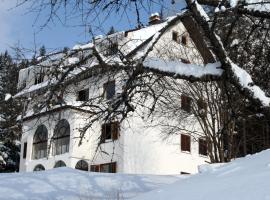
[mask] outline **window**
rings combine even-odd
[[[207,146],[207,141],[205,139],[201,138],[199,140],[199,154],[202,155],[207,156],[208,155]]]
[[[53,154],[54,155],[58,155],[63,154],[67,152],[69,152],[70,134],[70,126],[67,120],[63,119],[59,121],[54,130],[54,134],[52,138]]]
[[[191,173],[186,172],[182,172],[181,170],[180,174],[183,175],[189,175]]]
[[[190,111],[191,113],[191,98],[185,95],[181,95],[181,109],[182,109],[189,113]]]
[[[207,110],[207,103],[201,98],[200,97],[197,101],[198,110]]]
[[[77,96],[77,101],[85,101],[89,100],[89,89],[85,89],[85,90],[78,91]]]
[[[104,97],[108,100],[112,98],[113,98],[113,97],[115,94],[115,81],[113,80],[114,81],[110,81],[104,84],[103,89],[104,87]]]
[[[44,171],[45,169],[45,167],[43,165],[39,164],[37,165],[36,165],[33,171]]]
[[[66,167],[66,164],[61,160],[60,160],[56,162],[54,166],[54,168],[65,167]]]
[[[75,167],[75,169],[78,169],[84,171],[88,171],[88,163],[86,161],[82,160],[78,161]]]
[[[91,165],[90,170],[92,172],[100,172],[100,165]]]
[[[119,131],[120,127],[119,122],[110,122],[112,123],[103,124],[102,126],[101,135],[101,139],[102,143],[105,143],[107,139],[108,140],[117,140],[119,136]]]
[[[197,104],[199,116],[204,117],[206,117],[207,111],[207,103],[201,98],[200,97],[197,101]]]
[[[181,151],[183,151],[190,152],[191,150],[191,143],[190,145],[191,141],[190,136],[182,134],[181,135]]]
[[[188,44],[188,36],[189,35],[185,34],[181,37],[181,41],[182,45],[187,46]]]
[[[111,162],[113,163],[109,163],[97,165],[91,165],[91,171],[94,172],[110,173],[116,173],[116,162]]]
[[[37,73],[35,77],[35,84],[34,82],[35,85],[43,82],[44,80],[44,76],[46,75],[42,72],[38,73]]]
[[[172,34],[172,40],[178,43],[179,43],[179,33],[175,31],[173,31]]]
[[[33,148],[32,155],[32,159],[38,159],[43,158],[47,156],[47,149],[48,131],[45,125],[39,125],[34,135],[33,142]]]
[[[107,49],[106,50],[105,55],[108,56],[114,55],[117,54],[118,50],[118,44],[114,42],[110,42]]]
[[[25,159],[27,155],[27,142],[25,142],[23,146],[23,158]]]

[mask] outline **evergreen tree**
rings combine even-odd
[[[5,172],[18,171],[19,159],[19,146],[18,146],[21,134],[21,129],[17,122],[17,118],[21,111],[20,103],[10,97],[15,94],[16,94],[17,90],[17,86],[18,72],[19,70],[17,66],[12,60],[11,56],[6,51],[4,54],[0,54],[0,80],[1,78],[0,85],[0,114],[1,112],[0,121],[0,172]]]
[[[39,56],[45,56],[46,54],[46,49],[44,45],[43,44],[39,50]]]
[[[108,35],[110,35],[116,33],[116,31],[112,25],[110,29],[107,34]]]

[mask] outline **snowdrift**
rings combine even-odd
[[[201,173],[184,180],[178,181],[172,184],[139,196],[133,199],[136,200],[178,200],[180,199],[197,200],[263,200],[270,199],[270,149],[257,154],[238,159],[230,163],[222,165],[205,165],[200,168]]]
[[[57,169],[39,172],[18,173],[8,174],[0,174],[0,200],[77,200],[105,200],[120,199],[118,200],[133,198],[139,194],[151,191],[165,185],[170,184],[180,179],[179,177],[173,176],[140,175],[114,174],[97,173],[81,171],[69,168],[55,168]]]

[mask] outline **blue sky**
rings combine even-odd
[[[64,11],[60,11],[59,13],[61,21],[56,19],[53,23],[49,23],[46,27],[41,30],[41,27],[47,19],[46,10],[43,10],[43,15],[41,15],[36,22],[37,13],[28,12],[29,5],[25,5],[17,8],[15,8],[17,0],[0,0],[0,53],[7,49],[11,52],[10,48],[19,44],[21,46],[28,49],[34,49],[39,47],[44,44],[49,52],[57,49],[61,49],[66,46],[68,47],[72,47],[77,43],[84,43],[90,40],[92,36],[89,33],[89,27],[79,26],[82,24],[81,17],[78,16],[66,19],[64,16]],[[130,29],[136,27],[136,16],[133,10],[128,10],[126,15],[121,16],[118,14],[111,14],[109,18],[105,22],[101,22],[107,13],[103,13],[98,20],[91,21],[91,18],[87,22],[93,26],[92,29],[96,35],[106,33],[111,26],[114,26],[117,31]],[[172,6],[169,2],[165,7],[164,11],[165,15],[173,13],[182,6],[183,2],[182,0],[178,0],[179,2],[176,6]],[[145,25],[146,24],[150,13],[161,11],[159,5],[154,5],[149,12],[142,12],[141,19]]]

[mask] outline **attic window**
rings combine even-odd
[[[179,33],[177,31],[173,31],[172,34],[172,40],[178,43],[179,43]]]
[[[110,81],[106,83],[103,85],[104,91],[104,97],[108,100],[112,98],[113,98],[113,97],[115,94],[115,81],[113,80],[114,81]]]
[[[85,90],[78,91],[77,96],[77,101],[85,101],[89,100],[89,89],[83,89]]]
[[[187,135],[181,134],[181,151],[190,152],[191,150],[191,140],[189,135]]]
[[[108,56],[114,55],[117,54],[118,50],[118,43],[112,42],[110,42],[106,51],[105,55]]]
[[[42,72],[38,73],[37,72],[35,79],[35,84],[34,82],[35,85],[43,82],[44,80],[44,76],[46,75]]]
[[[119,131],[120,127],[119,122],[112,122],[110,123],[104,124],[102,125],[101,136],[101,142],[104,143],[107,141],[105,140],[117,140],[119,136]]]
[[[185,95],[181,95],[181,109],[182,109],[187,112],[189,112],[187,113],[191,112],[191,103],[192,99],[189,97]]]
[[[189,45],[188,44],[188,36],[189,35],[185,34],[183,36],[182,34],[181,40],[181,44],[185,46]]]

